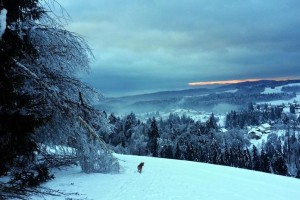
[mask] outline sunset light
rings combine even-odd
[[[286,80],[290,80],[299,79],[299,77],[281,77],[277,78],[269,78],[255,79],[251,79],[233,80],[217,81],[213,81],[195,82],[191,82],[187,84],[190,86],[195,86],[212,85],[218,85],[233,84],[245,82],[253,82],[263,80],[275,80],[279,81]]]

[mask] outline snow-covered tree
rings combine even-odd
[[[40,147],[44,145],[53,146],[67,146],[75,148],[83,171],[88,172],[105,172],[118,171],[118,163],[113,157],[111,153],[99,136],[104,133],[111,131],[109,123],[104,114],[91,106],[94,99],[100,97],[95,91],[81,82],[77,77],[77,73],[89,70],[89,62],[92,54],[86,42],[78,35],[66,30],[61,22],[64,16],[55,17],[52,11],[58,6],[55,0],[22,0],[18,1],[0,0],[1,21],[5,18],[7,24],[1,22],[0,58],[0,90],[1,94],[0,103],[0,117],[1,169],[4,173],[11,166],[15,166],[16,158],[26,158],[22,155],[27,154],[26,162],[30,159],[35,162],[34,153],[44,150]],[[65,11],[60,8],[61,14]],[[3,23],[7,28],[2,28]],[[5,8],[6,14],[2,14]],[[8,152],[7,157],[3,155]]]
[[[270,173],[270,160],[266,153],[265,154],[264,148],[262,148],[261,153],[261,171],[265,172]]]
[[[272,168],[274,173],[277,174],[286,176],[289,175],[287,166],[286,165],[283,155],[282,156],[281,152],[276,152],[276,153],[273,157],[271,163]]]
[[[260,155],[259,157],[257,149],[255,145],[253,145],[252,150],[252,166],[253,164],[252,169],[254,170],[259,171],[261,170]]]
[[[153,116],[152,122],[151,120],[151,125],[150,129],[148,133],[149,139],[149,143],[148,143],[150,151],[151,152],[153,157],[157,157],[158,155],[158,141],[159,133],[156,120]]]
[[[27,84],[28,74],[34,74],[20,62],[22,62],[29,59],[36,60],[37,51],[29,40],[27,33],[27,29],[24,23],[37,20],[41,17],[42,13],[37,1],[32,0],[26,1],[8,1],[0,0],[1,20],[0,57],[0,118],[0,164],[0,175],[4,174],[14,166],[25,169],[31,163],[35,161],[33,152],[37,149],[37,144],[33,139],[33,135],[34,129],[40,125],[45,120],[33,111],[36,105],[36,100],[33,93],[26,92],[32,88]]]

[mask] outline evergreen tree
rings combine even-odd
[[[238,163],[237,150],[235,146],[232,146],[230,149],[230,160],[231,166],[236,167],[238,167]]]
[[[165,158],[173,159],[171,158],[173,158],[173,154],[172,147],[171,145],[164,145],[161,150],[160,155],[160,157]]]
[[[231,159],[230,150],[226,141],[225,140],[224,155],[224,165],[231,166]]]
[[[282,118],[283,123],[286,125],[288,124],[290,119],[289,118],[285,113]]]
[[[247,169],[252,169],[252,162],[249,150],[247,147],[243,152],[244,167]]]
[[[46,118],[41,117],[36,113],[32,112],[36,102],[36,97],[32,94],[24,92],[24,86],[28,77],[23,73],[20,73],[23,69],[19,67],[19,60],[25,60],[27,55],[32,59],[37,59],[37,50],[31,42],[28,34],[28,30],[22,29],[21,25],[29,20],[39,20],[41,16],[45,11],[38,5],[38,1],[34,0],[18,1],[0,0],[0,11],[7,10],[5,31],[0,39],[0,112],[0,176],[4,174],[13,166],[17,165],[25,170],[27,166],[34,162],[34,156],[33,152],[37,149],[37,143],[34,139],[34,129],[46,121]],[[17,25],[21,28],[16,29]]]
[[[195,154],[193,145],[189,143],[187,143],[186,146],[186,150],[185,155],[186,153],[185,158],[186,160],[193,161],[195,160]]]
[[[285,162],[283,155],[279,152],[278,152],[273,156],[272,161],[272,168],[274,172],[275,173],[280,175],[284,175],[284,176],[288,175],[288,169]]]
[[[217,132],[218,128],[217,122],[216,117],[215,119],[213,112],[210,117],[206,123],[207,128],[210,130],[216,130]]]
[[[255,145],[253,145],[252,150],[252,168],[253,170],[260,171],[261,168],[260,163],[260,158],[258,154],[257,149]]]
[[[290,113],[295,114],[295,110],[296,112],[295,107],[292,103],[290,106]]]
[[[124,137],[125,135],[126,139],[129,139],[133,133],[134,131],[133,129],[135,128],[133,127],[137,125],[137,120],[135,115],[132,111],[126,118],[125,120],[124,129]]]
[[[270,160],[266,153],[265,154],[264,148],[262,148],[261,153],[261,171],[268,173],[270,173]]]
[[[157,157],[158,155],[158,141],[159,133],[156,120],[153,116],[153,120],[152,118],[150,129],[148,133],[149,139],[149,145],[150,151],[153,157]]]
[[[15,171],[11,174],[15,178],[25,171],[33,172],[29,179],[33,180],[35,186],[51,176],[41,178],[41,173],[45,175],[49,166],[54,165],[42,156],[48,153],[42,145],[51,145],[71,146],[77,149],[77,156],[84,172],[105,172],[118,170],[117,163],[99,136],[103,133],[112,131],[104,114],[90,106],[92,97],[96,96],[94,91],[77,79],[76,73],[88,70],[91,53],[88,46],[81,37],[64,29],[62,24],[52,16],[51,5],[55,6],[55,0],[47,3],[42,3],[38,0],[0,0],[0,10],[7,10],[5,31],[0,38],[0,146],[0,174],[4,174],[10,169]],[[32,183],[24,181],[28,186]],[[42,168],[41,163],[45,164]],[[38,157],[36,153],[40,153]]]
[[[248,106],[248,111],[250,111],[250,112],[254,111],[254,106],[252,102],[250,102]]]
[[[176,148],[174,156],[175,159],[180,159],[181,157],[181,153],[178,142],[177,141]]]
[[[214,164],[218,164],[219,162],[218,157],[219,159],[220,154],[219,156],[219,148],[216,140],[214,138],[211,144],[210,151],[210,163]]]
[[[243,150],[242,152],[241,148],[238,148],[237,152],[238,160],[238,167],[241,168],[245,168],[245,162],[246,164],[245,159],[245,158],[243,154]]]

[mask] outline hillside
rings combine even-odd
[[[233,110],[238,110],[251,103],[264,102],[282,100],[288,100],[295,97],[295,93],[299,93],[299,87],[292,87],[289,89],[290,86],[295,86],[299,85],[300,80],[289,80],[283,81],[263,80],[261,81],[240,83],[208,88],[199,88],[176,91],[165,91],[154,93],[112,98],[106,98],[97,105],[100,108],[110,112],[121,113],[135,111],[136,113],[140,113],[156,111],[163,111],[168,112],[173,109],[177,108],[186,109],[190,109],[200,111],[216,111],[221,107],[226,112]],[[273,88],[285,88],[285,91],[279,92]]]
[[[298,200],[300,195],[300,180],[292,178],[252,171],[228,167],[193,162],[147,157],[116,155],[120,162],[122,169],[120,174],[86,174],[81,171],[80,167],[74,167],[55,172],[55,179],[45,184],[45,186],[56,190],[60,190],[69,193],[78,193],[78,195],[70,195],[66,197],[30,197],[33,199],[68,199],[111,200],[162,200],[200,199],[211,200],[257,200],[261,199],[266,200]],[[142,174],[138,173],[136,167],[142,160],[145,164]]]

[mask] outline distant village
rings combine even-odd
[[[258,126],[253,127],[249,127],[248,134],[251,139],[261,139],[264,134],[268,134],[271,133],[272,126],[274,123],[274,121],[270,121],[269,123],[264,123]],[[300,104],[296,102],[292,102],[294,103],[288,103],[284,104],[284,103],[279,106],[280,108],[284,110],[284,113],[287,113],[296,114],[298,118],[300,115]],[[253,105],[253,107],[255,110],[259,110],[261,109],[261,105]],[[268,105],[268,111],[272,112],[271,111],[272,107],[271,105]]]

